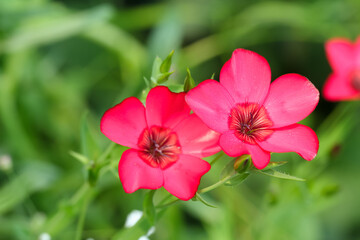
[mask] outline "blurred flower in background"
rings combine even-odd
[[[325,48],[328,60],[334,72],[328,77],[327,81],[324,86],[323,92],[326,99],[331,101],[352,100],[356,100],[360,99],[360,36],[355,43],[351,43],[348,39],[340,38],[336,38],[326,41]]]

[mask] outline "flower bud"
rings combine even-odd
[[[246,154],[244,154],[236,159],[234,163],[234,169],[239,173],[243,173],[247,171],[250,168],[251,164],[250,155]]]

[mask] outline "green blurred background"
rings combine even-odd
[[[100,133],[99,122],[104,111],[129,96],[139,96],[145,85],[143,78],[151,75],[152,60],[157,55],[164,59],[171,50],[175,50],[173,68],[176,72],[170,77],[169,84],[182,84],[188,66],[197,84],[214,74],[217,80],[222,66],[235,48],[247,48],[264,56],[270,63],[273,79],[285,73],[294,72],[306,76],[320,89],[331,71],[324,53],[324,42],[331,37],[340,36],[354,40],[360,32],[360,0],[277,1],[245,0],[168,1],[94,0],[0,0],[0,173],[0,239],[38,239],[41,233],[49,233],[52,239],[75,239],[80,214],[88,207],[84,221],[83,239],[135,239],[148,229],[123,230],[126,217],[133,209],[141,209],[145,191],[141,190],[131,195],[125,194],[116,173],[117,163],[124,148],[117,146],[113,149],[110,159],[111,164],[98,173],[92,164],[101,158],[110,141]],[[317,130],[320,141],[319,156],[311,162],[306,162],[294,153],[272,155],[272,161],[289,161],[281,170],[306,179],[306,183],[272,178],[262,175],[252,175],[241,185],[234,187],[224,186],[204,195],[206,199],[219,208],[209,208],[198,202],[191,201],[171,206],[157,221],[155,234],[149,238],[179,240],[222,239],[327,240],[360,239],[360,148],[360,102],[329,103],[322,98],[317,108],[303,123]],[[221,170],[230,158],[222,158],[203,179],[201,186],[207,186],[217,181]],[[85,165],[69,154],[71,150],[83,154],[92,163]],[[96,183],[95,188],[88,185],[88,179]],[[5,165],[9,157],[12,161],[12,167]],[[95,180],[93,175],[101,175]]]

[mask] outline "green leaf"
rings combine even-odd
[[[155,207],[153,203],[153,198],[155,191],[156,190],[150,190],[145,196],[143,203],[143,210],[145,218],[148,220],[151,225],[155,225],[156,213]]]
[[[215,79],[215,73],[213,73],[210,79]]]
[[[184,85],[184,92],[188,92],[189,91],[196,86],[195,82],[191,75],[189,68],[187,68],[187,74],[185,78]]]
[[[174,71],[170,72],[163,73],[159,75],[158,76],[156,80],[157,84],[159,84],[163,83],[167,81],[170,75],[174,73]]]
[[[88,117],[89,116],[88,112],[85,112],[82,117],[81,122],[80,136],[81,144],[81,153],[89,159],[96,159],[100,153],[101,151],[99,146],[94,137],[89,124]]]
[[[273,177],[278,178],[291,180],[298,181],[305,181],[305,179],[304,179],[289,175],[290,174],[280,172],[272,169],[268,169],[270,170],[256,170],[256,172]]]
[[[172,61],[172,57],[174,53],[174,50],[172,50],[168,56],[166,58],[161,64],[160,67],[160,71],[161,73],[165,73],[169,72],[171,65]]]
[[[287,161],[279,161],[277,162],[271,162],[263,169],[264,170],[262,171],[267,170],[281,166],[287,163]]]
[[[224,185],[229,186],[235,186],[243,182],[250,174],[248,173],[238,173],[236,174],[229,179],[229,180],[224,183]]]
[[[195,199],[200,201],[201,202],[205,205],[209,207],[216,208],[218,207],[209,203],[203,198],[202,197],[199,193],[196,193]]]
[[[156,86],[157,82],[157,78],[160,74],[161,76],[160,67],[162,63],[162,59],[160,57],[156,56],[156,58],[155,58],[153,63],[152,70],[151,80]]]
[[[69,154],[76,159],[85,165],[89,164],[90,160],[85,156],[81,154],[74,151],[70,151]]]
[[[145,77],[143,77],[144,81],[146,85],[146,88],[150,88],[151,85],[149,84],[151,84],[149,80]]]

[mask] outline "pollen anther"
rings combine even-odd
[[[273,131],[269,128],[272,126],[272,122],[269,118],[266,112],[265,108],[256,103],[243,103],[241,104],[237,104],[231,111],[229,119],[229,128],[234,131],[236,137],[244,142],[251,144],[256,144],[256,142],[265,140]]]

